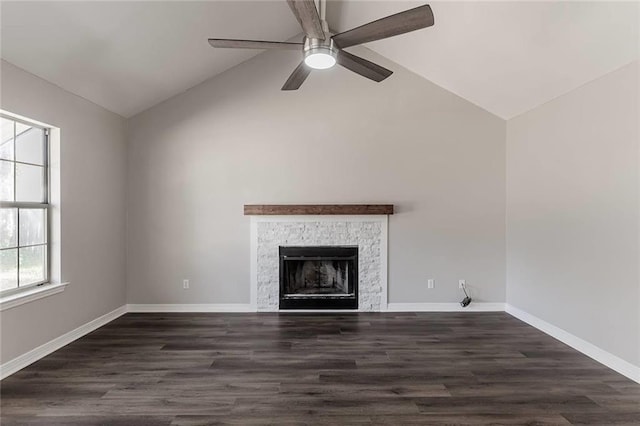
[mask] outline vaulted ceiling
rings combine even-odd
[[[248,59],[262,51],[212,49],[207,42],[207,37],[283,40],[299,35],[301,29],[284,1],[139,2],[6,2],[0,2],[0,53],[2,58],[65,89],[126,117],[134,115]],[[640,10],[638,2],[431,2],[436,24],[428,29],[368,44],[369,48],[456,94],[503,118],[507,119],[533,108],[637,59]],[[328,2],[327,20],[333,29],[341,31],[426,2],[344,0]],[[304,87],[294,95],[304,97]]]
[[[505,119],[518,115],[614,70],[638,58],[638,37],[639,3],[547,1],[529,2],[512,1],[500,2],[441,2],[432,4],[436,22],[432,28],[386,40],[370,43],[368,47],[454,93]],[[329,22],[340,31],[419,3],[399,4],[395,2],[354,2],[342,2],[339,7],[329,8]]]

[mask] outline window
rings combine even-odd
[[[48,155],[48,143],[49,129],[24,121],[0,115],[0,294],[7,294],[49,282],[48,218],[49,214]]]

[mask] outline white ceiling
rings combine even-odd
[[[0,6],[0,53],[3,59],[53,83],[123,116],[129,117],[190,88],[248,59],[262,51],[234,49],[213,49],[206,40],[210,37],[287,39],[301,32],[300,27],[285,1],[263,2],[182,1],[178,2],[161,1],[135,2],[131,1],[11,2],[1,1]]]
[[[1,2],[1,58],[124,116],[128,117],[189,88],[251,57],[261,51],[212,49],[207,44],[208,37],[286,40],[298,34],[300,30],[285,1],[137,2]],[[368,44],[371,49],[443,87],[505,119],[522,113],[637,59],[639,6],[637,2],[477,2],[431,2],[436,24],[432,28]],[[425,3],[421,2],[348,0],[329,2],[328,20],[331,27],[340,31]]]
[[[368,44],[369,48],[456,94],[503,118],[508,119],[527,111],[620,67],[638,58],[638,35],[639,3],[545,1],[531,2],[431,2],[436,24],[431,28]],[[328,21],[339,32],[392,13],[420,5],[425,2],[366,2],[348,1],[328,9]]]

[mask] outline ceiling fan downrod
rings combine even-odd
[[[332,68],[337,62],[338,49],[335,46],[329,30],[328,24],[325,18],[326,14],[326,0],[317,0],[316,6],[319,12],[320,22],[325,36],[324,39],[304,37],[303,56],[305,65],[313,69],[319,70]]]

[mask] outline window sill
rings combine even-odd
[[[45,284],[41,286],[22,292],[5,296],[5,297],[0,298],[0,312],[49,296],[62,292],[69,283],[65,282],[66,283]]]

